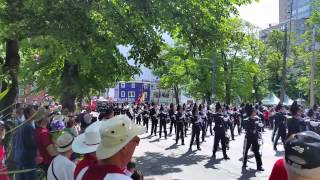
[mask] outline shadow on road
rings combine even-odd
[[[206,168],[217,169],[219,168],[215,167],[216,164],[220,164],[220,163],[223,159],[224,158],[217,159],[213,157],[211,157],[209,161],[203,166]]]
[[[163,175],[167,174],[172,173],[182,172],[182,169],[176,166],[188,166],[193,165],[197,162],[199,162],[209,158],[208,156],[200,155],[196,155],[192,153],[194,152],[187,153],[179,157],[165,156],[164,155],[160,153],[146,152],[144,156],[135,158],[139,170],[144,173],[145,176],[153,175]]]
[[[249,154],[248,156],[248,162],[250,162],[249,159],[256,157],[253,155],[255,154]],[[242,157],[238,159],[238,161],[243,162],[243,157]]]
[[[152,143],[155,142],[159,142],[160,141],[160,137],[151,141],[148,142]]]
[[[253,169],[245,169],[243,168],[241,172],[241,176],[237,179],[240,180],[247,180],[253,177],[256,177],[256,175],[255,175],[257,171]]]
[[[140,139],[151,139],[152,137],[152,135],[147,136]]]
[[[178,146],[178,144],[174,143],[176,144],[173,144],[164,150],[169,150],[176,149]]]

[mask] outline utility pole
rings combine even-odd
[[[286,72],[287,70],[287,54],[288,56],[287,52],[288,52],[287,46],[288,42],[287,43],[288,29],[287,24],[285,24],[285,29],[284,44],[283,59],[282,66],[283,70],[282,68],[282,73],[280,89],[280,103],[283,103],[284,102],[285,90]]]
[[[288,14],[289,12],[289,37],[288,34],[288,25],[286,21],[285,28],[285,35],[284,48],[283,57],[282,70],[282,74],[280,88],[280,103],[282,103],[284,102],[284,98],[286,93],[285,86],[287,71],[287,56],[291,55],[290,54],[291,33],[292,29],[292,18],[293,4],[293,0],[291,0],[290,4],[290,8]]]
[[[315,92],[316,94],[315,85],[315,71],[316,65],[316,44],[315,40],[316,34],[316,27],[314,26],[313,25],[312,42],[312,47],[313,45],[312,51],[311,68],[311,72],[310,76],[311,81],[310,82],[310,107],[313,107],[315,103]]]

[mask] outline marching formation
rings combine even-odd
[[[223,105],[219,103],[209,105],[201,104],[164,105],[148,104],[140,104],[136,105],[107,103],[98,105],[96,110],[87,109],[78,114],[71,113],[60,107],[56,109],[49,107],[19,107],[16,111],[14,123],[18,125],[8,132],[17,130],[13,137],[14,161],[20,171],[17,175],[18,179],[34,179],[37,166],[45,172],[48,179],[95,179],[111,179],[115,176],[121,176],[124,180],[129,178],[142,180],[144,175],[135,168],[135,164],[131,160],[135,149],[139,144],[140,139],[138,135],[149,133],[150,137],[157,136],[165,141],[169,136],[174,136],[176,145],[188,146],[190,152],[196,146],[197,151],[201,151],[201,142],[206,142],[207,135],[215,136],[212,151],[212,158],[215,158],[220,146],[224,160],[229,160],[228,151],[238,151],[238,149],[231,149],[229,145],[236,138],[235,134],[245,133],[243,145],[242,167],[247,168],[248,154],[249,149],[253,152],[256,160],[257,171],[264,171],[262,164],[262,147],[264,138],[271,138],[276,152],[280,138],[284,146],[293,146],[286,141],[298,133],[308,131],[316,134],[320,134],[320,109],[316,106],[308,110],[299,105],[295,102],[289,107],[280,104],[268,107],[258,104],[242,104],[238,106]],[[313,143],[305,145],[303,141],[299,141],[302,145],[289,148],[302,153],[301,147],[311,148]],[[273,128],[272,137],[263,137],[264,128]],[[2,168],[0,179],[7,179],[5,164],[0,164]],[[0,140],[4,139],[6,125],[0,121],[0,131],[3,135]],[[285,160],[292,164],[297,159],[289,157]],[[4,145],[0,147],[3,158],[5,150]],[[191,136],[190,142],[185,142],[186,136]]]
[[[168,134],[175,134],[176,145],[181,142],[181,145],[185,145],[184,137],[187,137],[187,131],[191,131],[191,141],[188,143],[190,152],[195,142],[197,150],[201,150],[200,141],[205,142],[206,135],[209,134],[214,136],[214,142],[212,156],[215,157],[220,143],[224,159],[226,160],[230,159],[227,153],[230,141],[235,140],[235,133],[241,134],[243,131],[245,134],[245,140],[243,146],[243,168],[247,168],[247,155],[250,148],[253,152],[256,160],[258,171],[263,171],[262,164],[262,153],[260,149],[263,143],[262,133],[266,127],[274,129],[271,137],[274,144],[274,150],[277,151],[277,145],[280,138],[284,146],[286,138],[293,134],[309,130],[318,133],[320,132],[320,112],[318,107],[316,106],[309,110],[303,109],[303,107],[294,102],[290,107],[279,104],[273,108],[273,106],[267,107],[260,104],[253,105],[247,104],[242,104],[238,107],[236,106],[222,105],[218,103],[210,105],[198,104],[188,104],[178,105],[170,104],[169,106],[161,104],[160,106],[153,104],[131,105],[112,105],[115,115],[126,114],[133,121],[146,127],[148,133],[152,136],[157,136],[166,139]],[[151,121],[151,129],[149,126],[149,121]],[[169,132],[167,132],[167,124],[169,127]]]

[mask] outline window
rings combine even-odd
[[[131,83],[131,88],[135,88],[135,83]]]
[[[125,91],[121,91],[121,97],[125,97]]]
[[[144,92],[144,98],[147,98],[148,93],[146,92]]]
[[[148,84],[144,84],[143,86],[145,90],[146,89],[148,88]]]
[[[128,93],[128,97],[131,98],[135,97],[135,92],[133,91],[129,91]]]
[[[125,88],[125,83],[121,83],[121,88]]]

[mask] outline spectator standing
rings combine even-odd
[[[15,140],[14,149],[15,149],[14,156],[14,161],[16,164],[19,170],[33,169],[36,168],[36,161],[37,149],[35,135],[35,127],[34,127],[32,118],[35,111],[32,107],[26,107],[23,112],[26,120],[26,123],[25,121],[21,122],[24,123],[22,126],[17,129]],[[17,177],[18,180],[26,180],[35,179],[35,171],[32,171],[32,170],[27,172],[18,174]]]
[[[7,170],[5,163],[6,158],[5,153],[6,155],[5,149],[3,144],[3,140],[5,137],[6,130],[5,125],[6,124],[2,121],[0,121],[0,173],[4,173],[8,171]],[[0,175],[0,179],[3,180],[9,180],[8,175],[6,174],[2,174],[4,175]]]
[[[70,158],[73,152],[72,149],[72,144],[74,140],[74,137],[70,134],[66,132],[64,133],[58,137],[57,142],[57,150],[59,153],[52,161],[47,172],[47,176],[48,180],[70,180],[74,179],[74,173],[76,165],[70,160]]]
[[[91,179],[100,180],[115,180],[113,179],[122,180],[132,180],[131,178],[125,175],[125,169],[127,165],[131,160],[133,154],[137,145],[139,144],[140,138],[137,136],[145,132],[145,128],[141,126],[135,124],[126,116],[120,115],[106,121],[101,124],[100,130],[101,138],[101,142],[97,150],[97,157],[100,161],[99,165],[89,167],[82,179],[85,180],[93,180]]]
[[[41,169],[42,168],[46,173],[52,160],[58,153],[56,148],[50,137],[49,131],[47,128],[48,125],[50,120],[49,121],[49,117],[43,117],[38,123],[38,127],[36,130],[36,140],[38,148],[38,150],[40,155],[43,160],[40,165]]]

